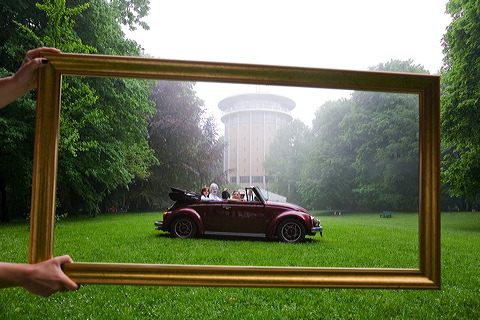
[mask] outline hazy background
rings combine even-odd
[[[441,39],[451,19],[445,12],[446,0],[406,0],[402,1],[378,0],[355,1],[351,0],[327,1],[297,1],[247,0],[239,2],[209,0],[200,2],[181,0],[177,1],[151,1],[150,15],[144,19],[151,29],[127,32],[127,37],[136,40],[145,50],[146,54],[157,58],[187,60],[227,62],[361,70],[395,59],[404,60],[412,59],[415,64],[421,64],[432,74],[437,73],[442,65],[442,52]],[[221,112],[217,107],[219,101],[226,97],[241,93],[264,92],[288,96],[298,104],[291,114],[310,126],[316,109],[326,101],[350,96],[348,91],[286,88],[246,85],[197,83],[195,90],[205,102],[208,112],[217,118],[218,129],[223,133],[223,125],[220,121]]]

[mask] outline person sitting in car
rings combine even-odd
[[[210,186],[210,190],[209,199],[215,201],[220,201],[223,200],[219,197],[218,196],[218,185],[216,183],[212,183]]]
[[[248,190],[247,199],[245,200],[250,201],[254,201],[255,199],[254,200],[254,195],[252,189],[250,189]]]
[[[230,195],[229,190],[228,188],[224,188],[223,192],[222,193],[222,198],[223,200],[227,200],[230,199]]]
[[[234,192],[233,190],[232,197],[230,200],[237,201],[242,201],[242,199],[238,190],[235,190]]]
[[[207,201],[211,200],[209,199],[210,189],[206,186],[201,189],[201,200],[203,201]]]

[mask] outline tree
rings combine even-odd
[[[148,145],[147,117],[154,113],[149,97],[151,81],[102,78],[67,78],[66,79],[82,85],[71,88],[67,86],[63,88],[65,95],[61,131],[68,140],[60,140],[59,175],[59,189],[60,209],[68,212],[83,209],[93,214],[98,213],[105,198],[119,188],[127,188],[130,183],[136,179],[145,179],[149,174],[149,167],[157,162],[152,149]],[[74,32],[87,41],[98,45],[97,51],[104,54],[125,55],[139,55],[139,48],[134,42],[124,39],[124,35],[117,22],[118,10],[114,10],[103,1],[93,0],[89,10],[82,11],[79,19],[81,27]],[[85,91],[98,95],[81,106],[77,105],[85,100]],[[103,26],[103,32],[98,32],[99,26]]]
[[[279,129],[272,143],[269,148],[270,150],[265,161],[265,171],[270,179],[269,183],[269,187],[272,191],[287,197],[288,201],[293,203],[302,204],[303,200],[300,190],[301,172],[306,163],[309,148],[311,139],[310,130],[304,123],[297,119],[292,122],[280,128]]]
[[[13,105],[0,110],[0,205],[0,222],[8,222],[11,216],[26,216],[29,211],[29,207],[30,197],[33,149],[33,131],[35,120],[35,104],[31,99],[30,93],[16,101]],[[12,72],[8,72],[4,69],[0,68],[0,77],[10,76]]]
[[[329,101],[320,107],[313,122],[313,146],[308,163],[302,173],[301,191],[307,203],[316,208],[380,210],[384,208],[395,210],[416,210],[418,202],[418,101],[417,95],[376,92],[363,92],[357,91],[347,100]],[[405,61],[393,60],[384,64],[380,64],[369,69],[378,71],[427,73],[422,66],[416,65],[410,60]]]
[[[451,196],[464,197],[469,204],[477,200],[480,193],[480,77],[478,71],[480,64],[479,56],[480,56],[480,22],[478,18],[480,14],[480,5],[478,1],[472,0],[450,0],[447,5],[447,12],[452,16],[453,20],[443,38],[444,65],[442,69],[442,91],[441,115],[442,137],[444,153],[442,168],[442,180]]]
[[[351,95],[355,106],[346,121],[352,123],[348,132],[349,139],[356,147],[356,158],[352,166],[356,171],[356,192],[360,206],[380,209],[388,207],[397,210],[417,210],[418,199],[418,96],[411,94],[405,94],[374,92],[355,92]],[[420,65],[416,65],[410,60],[405,61],[393,60],[369,69],[379,71],[420,73],[429,73]]]
[[[344,140],[341,125],[344,118],[350,111],[352,106],[350,101],[342,99],[335,101],[329,101],[323,104],[316,112],[312,130],[313,138],[312,147],[308,156],[309,161],[302,172],[302,178],[300,186],[303,197],[310,207],[315,208],[352,209],[355,204],[353,190],[354,170],[350,167],[355,157],[355,153],[351,148]]]
[[[59,150],[58,189],[60,211],[67,212],[74,210],[83,209],[94,214],[99,212],[102,200],[110,193],[121,187],[125,188],[136,178],[147,178],[149,166],[157,162],[152,151],[148,145],[148,135],[146,118],[153,112],[149,98],[150,82],[141,80],[109,79],[78,77],[64,77],[63,82]],[[44,19],[28,19],[13,22],[23,33],[20,39],[26,38],[36,46],[54,46],[65,52],[97,53],[123,55],[140,55],[140,49],[136,43],[125,39],[118,21],[132,25],[141,23],[140,19],[148,8],[148,1],[116,1],[114,5],[101,0],[83,1],[71,1],[67,7],[65,0],[45,0],[36,6],[39,10],[31,10],[45,15]],[[130,12],[131,7],[127,6],[119,9],[121,3],[138,4],[133,10],[139,14]],[[16,48],[12,39],[6,51]],[[12,19],[21,17],[12,13]],[[22,171],[31,174],[31,169]],[[132,19],[121,19],[129,15]],[[80,23],[76,24],[76,17]],[[34,116],[34,107],[31,111]]]
[[[417,95],[394,94],[371,92],[354,92],[351,97],[355,106],[350,114],[345,117],[342,125],[345,130],[345,138],[355,150],[356,154],[352,167],[355,171],[355,192],[358,204],[364,208],[382,209],[388,207],[397,210],[415,210],[418,203],[418,101]]]
[[[33,149],[33,132],[35,120],[35,107],[34,94],[30,93],[17,100],[7,107],[0,110],[0,222],[6,222],[12,217],[21,217],[28,215],[31,196],[31,180]],[[35,42],[17,27],[14,21],[28,22],[32,29],[39,29],[39,26],[46,24],[46,17],[37,10],[30,10],[26,8],[33,8],[36,1],[32,0],[4,1],[0,7],[0,77],[10,76],[18,69],[27,51],[35,46]]]
[[[116,21],[123,25],[128,25],[130,30],[132,31],[136,30],[136,25],[138,25],[144,29],[148,31],[149,27],[145,22],[140,19],[144,18],[148,14],[149,10],[149,0],[112,0],[109,4],[116,14]]]
[[[85,82],[95,88],[99,98],[93,103],[82,107],[74,111],[64,112],[66,120],[70,125],[62,128],[64,132],[74,124],[80,123],[78,130],[74,131],[75,134],[64,135],[74,141],[73,146],[62,144],[59,153],[59,174],[60,202],[62,209],[68,212],[79,206],[79,202],[87,205],[84,209],[92,213],[98,212],[105,197],[119,188],[125,188],[136,179],[145,179],[150,173],[150,165],[157,163],[153,150],[148,145],[147,117],[154,112],[148,99],[149,89],[144,81],[135,80],[90,78]],[[79,196],[82,201],[71,201]]]
[[[84,43],[95,47],[99,53],[107,55],[115,55],[136,56],[140,55],[141,51],[139,45],[134,41],[125,38],[125,34],[120,25],[125,25],[132,29],[136,29],[136,24],[144,29],[148,29],[148,25],[140,20],[147,14],[149,9],[149,0],[118,0],[114,1],[96,0],[88,0],[89,8],[76,16],[76,24],[75,31],[78,36]],[[83,0],[69,0],[69,4],[74,5],[82,5],[87,1]]]
[[[127,205],[133,203],[134,207],[151,209],[162,205],[170,186],[182,186],[198,188],[207,181],[222,179],[221,165],[224,143],[219,139],[211,117],[207,117],[202,109],[203,102],[196,97],[192,83],[161,82],[152,86],[153,82],[142,80],[63,76],[60,128],[58,174],[58,212],[86,211],[94,215],[105,205]],[[54,46],[66,52],[137,56],[142,52],[138,44],[125,38],[121,24],[133,30],[138,27],[149,28],[141,19],[148,13],[149,0],[70,0],[44,0],[39,4],[29,0],[19,0],[3,6],[0,11],[8,20],[0,24],[13,30],[13,38],[0,30],[1,56],[0,73],[11,74],[18,66],[14,61],[21,61],[26,50],[36,46]],[[28,96],[14,103],[22,108],[12,106],[1,111],[6,117],[0,119],[0,127],[4,129],[0,135],[0,163],[5,165],[0,168],[0,194],[2,213],[6,212],[3,204],[22,203],[24,208],[13,208],[18,212],[28,212],[32,165],[33,129],[35,102]]]
[[[353,107],[351,112],[344,120],[345,138],[356,151],[356,157],[352,165],[355,170],[355,192],[357,196],[357,202],[361,207],[378,209],[389,208],[396,210],[417,210],[418,202],[418,95],[375,92],[353,92],[352,97]],[[421,65],[414,65],[412,61],[392,60],[369,69],[379,71],[420,73],[428,73]]]
[[[154,151],[159,163],[150,168],[152,174],[145,180],[137,180],[131,187],[127,196],[134,210],[142,210],[163,208],[169,202],[168,195],[171,187],[175,187],[199,191],[202,185],[215,181],[220,182],[224,145],[218,138],[215,126],[211,117],[204,118],[203,101],[197,97],[191,82],[168,81],[159,81],[153,86],[150,98],[155,104],[156,112],[148,119],[149,145]]]

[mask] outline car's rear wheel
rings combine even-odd
[[[302,242],[305,238],[306,233],[304,224],[299,221],[295,219],[286,219],[279,224],[277,231],[277,235],[282,242],[295,243]]]
[[[197,228],[196,224],[194,220],[188,217],[180,217],[176,219],[172,222],[171,229],[171,234],[173,237],[186,239],[187,238],[192,238],[196,236],[197,232]]]

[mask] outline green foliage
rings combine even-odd
[[[416,210],[418,203],[418,134],[419,130],[418,115],[418,95],[375,92],[353,92],[351,98],[326,102],[317,110],[312,129],[300,127],[294,122],[280,131],[265,162],[267,172],[276,179],[273,186],[277,192],[287,196],[288,200],[312,208],[330,208],[336,210],[359,208],[367,210]],[[404,61],[393,60],[370,69],[377,71],[428,73],[422,66],[413,64],[411,60]]]
[[[267,176],[274,177],[273,181],[269,181],[269,187],[271,191],[287,197],[288,201],[294,203],[301,205],[303,201],[302,195],[300,191],[301,175],[302,170],[307,162],[307,156],[311,141],[311,134],[309,129],[304,123],[299,120],[298,119],[279,129],[272,144],[269,146],[270,151],[265,160],[265,168],[267,168]]]
[[[428,72],[422,65],[416,64],[411,59],[402,61],[403,60],[393,60],[393,59],[386,63],[381,63],[376,66],[370,67],[369,70],[376,71],[398,72],[409,73],[413,73],[428,74]]]
[[[53,3],[49,0],[43,0],[43,4],[37,3],[35,7],[44,12],[48,22],[46,27],[44,30],[45,34],[42,36],[37,35],[34,30],[20,22],[14,21],[14,22],[28,37],[33,39],[36,43],[36,46],[45,46],[54,47],[66,52],[81,52],[86,53],[95,52],[95,48],[84,45],[79,37],[75,33],[73,29],[75,25],[75,21],[72,16],[77,15],[88,8],[88,3],[72,8],[66,8],[66,0],[54,0]]]
[[[358,203],[363,208],[389,208],[408,210],[414,210],[418,204],[418,119],[418,97],[414,95],[364,92],[356,92],[351,95],[354,106],[351,111],[342,121],[344,132],[343,139],[350,142],[350,147],[356,151],[355,160],[351,165],[355,172],[354,182],[356,186],[354,191],[357,195]]]
[[[115,55],[138,56],[140,53],[140,48],[138,44],[132,40],[126,39],[121,27],[121,21],[119,21],[119,15],[130,15],[130,10],[148,11],[148,0],[131,0],[139,5],[143,3],[144,7],[132,6],[124,6],[123,11],[119,12],[114,3],[128,3],[129,0],[108,1],[102,0],[91,0],[87,2],[90,4],[89,9],[76,16],[76,25],[75,32],[81,38],[84,43],[94,46],[99,53],[107,55]],[[69,0],[69,4],[76,5],[81,5],[87,1],[83,0]],[[147,28],[149,27],[143,22],[141,22],[141,15],[136,15],[136,20]]]
[[[7,221],[17,213],[17,216],[24,217],[28,215],[30,198],[32,164],[33,150],[33,131],[35,120],[35,103],[31,99],[30,95],[26,95],[9,106],[0,110],[0,201],[0,221]],[[0,77],[10,76],[11,73],[0,67]]]
[[[86,207],[76,209],[84,209],[94,213],[99,211],[102,200],[117,189],[124,190],[134,179],[145,179],[149,174],[149,167],[157,162],[152,149],[148,147],[147,117],[152,114],[151,103],[148,99],[149,90],[148,81],[117,79],[86,78],[82,80],[91,87],[97,88],[98,99],[94,102],[69,112],[65,120],[70,129],[75,124],[81,124],[75,133],[67,136],[73,139],[78,138],[69,148],[65,148],[68,152],[59,152],[59,188],[63,191],[59,193],[62,209],[68,212],[75,211],[76,201],[72,201],[71,193],[79,195],[86,202]],[[108,88],[117,88],[120,90],[112,90]]]
[[[138,25],[147,31],[150,27],[144,22],[140,20],[147,15],[149,10],[149,0],[112,0],[109,4],[116,14],[116,20],[120,23],[124,25],[128,25],[131,31],[137,30],[135,25]]]
[[[443,91],[441,108],[442,116],[442,138],[445,155],[443,161],[442,179],[445,184],[450,195],[464,197],[472,203],[477,199],[480,192],[480,98],[480,76],[478,72],[480,51],[480,22],[478,18],[480,14],[480,5],[478,1],[472,0],[451,0],[447,5],[447,12],[452,16],[453,20],[444,36],[443,43],[445,58],[442,73],[442,87]]]
[[[0,289],[0,317],[7,319],[132,319],[147,318],[180,319],[402,319],[478,319],[480,315],[480,298],[478,270],[480,245],[479,228],[480,216],[477,212],[442,213],[442,290],[417,290],[314,289],[202,287],[180,287],[84,285],[76,292],[58,293],[47,299],[34,296],[19,288]],[[380,219],[377,213],[355,214],[351,213],[340,216],[321,216],[325,230],[324,237],[314,236],[313,241],[298,245],[292,245],[262,240],[248,240],[241,238],[206,238],[188,240],[172,239],[153,228],[152,222],[160,218],[162,213],[141,213],[103,215],[95,219],[67,217],[56,224],[55,255],[70,254],[75,261],[202,264],[235,264],[265,266],[329,266],[338,267],[353,266],[419,268],[416,254],[418,215],[393,213],[393,219]],[[29,237],[28,224],[24,223],[0,224],[0,241],[5,247],[0,253],[0,261],[27,262]]]
[[[27,216],[29,211],[33,150],[33,133],[35,121],[35,106],[34,95],[29,93],[6,107],[0,110],[0,221],[7,221],[11,218]],[[36,46],[35,41],[29,38],[17,25],[14,21],[26,23],[33,29],[37,29],[41,25],[46,24],[45,19],[34,10],[28,10],[34,8],[35,0],[20,0],[18,1],[4,1],[0,7],[0,77],[10,76],[17,70],[23,60],[26,51]]]
[[[213,118],[206,117],[202,108],[203,102],[196,97],[192,84],[168,85],[161,86],[152,95],[153,103],[149,98],[153,82],[141,80],[77,77],[64,76],[62,80],[62,104],[60,127],[57,191],[59,213],[70,213],[85,212],[95,216],[105,206],[131,206],[144,209],[163,206],[163,201],[167,200],[170,186],[182,186],[193,189],[213,180],[220,183],[222,179],[222,166],[223,144],[218,138]],[[67,52],[137,56],[141,53],[138,44],[125,38],[121,25],[127,25],[132,31],[138,26],[149,29],[142,19],[148,12],[149,0],[117,0],[113,1],[97,0],[45,0],[38,4],[28,0],[20,0],[15,4],[8,4],[0,9],[7,19],[3,26],[13,29],[14,37],[7,38],[6,34],[0,33],[0,37],[6,40],[0,55],[10,67],[9,71],[14,72],[18,66],[7,61],[21,61],[26,50],[36,46],[52,46]],[[0,168],[0,188],[3,204],[6,197],[13,200],[8,203],[22,203],[22,208],[9,208],[17,215],[27,213],[30,189],[34,109],[34,102],[29,99],[18,101],[15,105],[28,101],[28,108],[10,107],[1,112],[8,117],[2,118],[0,125],[5,129],[0,137],[4,151],[0,157],[0,162],[7,165]],[[22,14],[25,10],[29,11],[28,15]],[[5,212],[2,208],[2,220]],[[22,115],[27,110],[29,115]]]
[[[348,142],[343,139],[341,134],[342,130],[341,125],[344,118],[351,110],[352,106],[351,101],[343,100],[327,102],[318,109],[313,124],[312,132],[314,137],[312,147],[308,156],[309,160],[305,168],[302,172],[300,185],[301,191],[309,207],[314,208],[328,208],[343,209],[355,207],[355,198],[353,192],[353,180],[355,176],[351,165],[355,157],[355,152]]]
[[[100,79],[68,76],[63,78],[59,150],[58,189],[60,212],[73,212],[83,211],[95,214],[100,211],[101,204],[108,195],[119,189],[125,190],[133,180],[146,178],[149,174],[149,166],[158,162],[148,144],[148,135],[146,118],[152,114],[152,104],[149,100],[150,81],[117,79]],[[13,4],[2,9],[8,14],[12,13],[10,28],[18,31],[15,38],[9,39],[1,52],[2,56],[15,54],[18,61],[22,60],[26,50],[36,46],[53,46],[65,52],[116,54],[121,55],[139,55],[140,51],[137,44],[125,38],[118,21],[123,16],[128,17],[123,22],[131,25],[142,24],[141,19],[148,11],[148,1],[117,1],[113,3],[100,0],[84,1],[46,0],[38,4],[21,0],[15,8]],[[19,114],[22,110],[12,105],[4,114],[8,116],[1,122],[10,129],[5,131],[5,140],[12,140],[11,145],[18,145],[22,137],[13,131],[28,126],[30,135],[24,149],[18,148],[2,154],[1,161],[9,164],[0,174],[2,190],[11,190],[6,196],[12,199],[8,203],[29,203],[31,161],[33,130],[33,122],[22,124],[27,116]],[[22,156],[26,159],[22,169],[11,160],[19,157],[18,151],[22,151]],[[16,42],[24,44],[26,38],[33,44],[25,49],[19,48]],[[30,100],[29,119],[34,118],[34,102]],[[12,12],[27,10],[31,13],[26,16]],[[7,174],[11,169],[20,169],[15,176]],[[9,208],[17,216],[21,209]],[[21,213],[27,213],[29,208],[22,208]],[[12,198],[14,188],[17,199]],[[15,112],[7,112],[15,108]]]
[[[45,16],[40,11],[35,9],[35,5],[38,0],[7,0],[2,2],[0,9],[0,66],[5,68],[11,72],[15,72],[23,60],[25,52],[37,46],[37,43],[22,30],[18,27],[18,23],[26,26],[35,31],[40,29],[47,24]]]
[[[158,81],[152,88],[150,98],[155,104],[155,113],[148,119],[149,143],[151,148],[155,151],[155,155],[159,162],[150,168],[152,174],[144,181],[137,181],[130,189],[127,196],[132,202],[132,206],[138,210],[145,210],[151,208],[162,208],[166,206],[165,201],[169,202],[168,195],[171,186],[191,190],[200,190],[202,185],[209,184],[213,181],[221,183],[221,170],[223,162],[223,143],[219,141],[213,119],[210,117],[204,118],[203,101],[197,98],[193,89],[193,82]]]
[[[89,53],[97,51],[93,47],[84,45],[79,37],[74,32],[75,21],[72,17],[81,13],[89,7],[88,3],[72,8],[66,8],[66,0],[53,0],[53,4],[50,0],[43,0],[43,4],[36,3],[37,8],[45,12],[48,22],[43,40],[40,45],[45,46],[49,46],[57,48],[66,52],[78,52]]]

